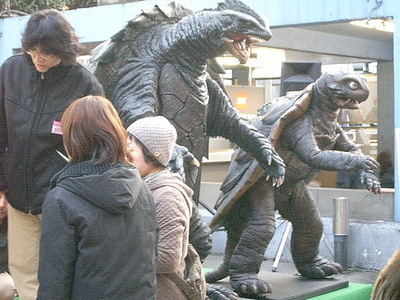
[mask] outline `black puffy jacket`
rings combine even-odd
[[[56,175],[52,181],[51,188],[43,203],[42,228],[38,277],[40,282],[38,300],[62,299],[79,300],[120,300],[124,299],[156,300],[156,259],[158,232],[155,204],[147,185],[143,182],[136,168],[119,164],[107,164],[93,165],[89,160],[66,168]]]
[[[68,66],[61,64],[54,67],[45,73],[40,73],[35,68],[29,55],[22,54],[13,56],[6,60],[0,70],[0,190],[7,190],[7,197],[9,202],[14,208],[26,213],[41,214],[41,205],[48,190],[50,179],[66,165],[66,161],[55,150],[65,153],[58,125],[64,110],[73,100],[90,94],[103,95],[103,89],[99,82],[91,73],[78,63]]]

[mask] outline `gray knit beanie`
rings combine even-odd
[[[150,152],[162,165],[166,166],[170,160],[173,151],[177,136],[176,130],[172,124],[165,117],[161,116],[156,116],[154,117],[146,117],[138,120],[131,124],[127,129],[127,131],[138,139]]]

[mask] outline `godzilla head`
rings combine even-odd
[[[226,0],[226,1],[218,4],[217,10],[220,11],[220,19],[221,29],[223,34],[222,41],[224,44],[224,50],[229,52],[234,56],[239,59],[240,63],[246,63],[250,55],[250,47],[255,43],[269,40],[272,36],[267,20],[261,17],[250,8],[241,2],[236,0]]]
[[[316,82],[316,87],[319,91],[323,90],[329,94],[330,104],[336,108],[351,109],[357,109],[360,107],[360,103],[366,101],[369,95],[369,89],[366,78],[354,72],[342,71],[336,71],[332,72],[327,72],[320,77]]]

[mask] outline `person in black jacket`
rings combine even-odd
[[[91,300],[98,299],[116,300],[127,299],[156,299],[156,253],[158,238],[158,228],[154,201],[149,190],[134,166],[128,148],[127,133],[115,109],[110,101],[100,96],[86,96],[75,101],[66,110],[61,120],[64,143],[69,159],[69,165],[53,177],[50,190],[43,203],[42,230],[40,245],[38,300],[61,299]]]
[[[75,60],[82,47],[73,28],[63,14],[55,10],[44,10],[32,14],[22,35],[22,45],[23,53],[8,58],[0,68],[0,193],[5,194],[10,205],[8,212],[9,269],[13,278],[21,300],[36,300],[38,285],[37,272],[42,203],[48,190],[50,179],[65,166],[66,162],[59,154],[64,152],[59,122],[63,111],[73,100],[91,94],[104,95],[103,88],[95,77]]]

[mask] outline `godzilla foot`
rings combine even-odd
[[[205,274],[206,282],[209,283],[213,283],[223,279],[229,276],[228,268],[223,264],[222,264],[215,270],[208,272]]]
[[[220,286],[210,285],[208,283],[207,288],[207,295],[208,299],[213,300],[238,300],[239,298],[238,294],[231,290],[231,289]]]
[[[309,279],[319,279],[324,278],[328,276],[337,275],[343,272],[342,266],[336,262],[330,261],[321,257],[322,256],[316,256],[312,261],[308,263],[296,264],[297,268],[301,275],[302,275]]]
[[[234,291],[238,293],[241,297],[257,299],[267,297],[267,293],[272,293],[272,285],[267,282],[263,280],[259,279],[257,275],[253,273],[244,273],[242,274],[231,275],[230,279],[230,283]]]

